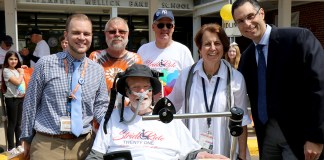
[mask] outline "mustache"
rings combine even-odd
[[[111,40],[113,41],[117,40],[121,41],[125,40],[120,37],[115,37]]]

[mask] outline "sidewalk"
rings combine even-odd
[[[248,127],[248,147],[250,152],[251,158],[251,160],[259,160],[259,156],[258,147],[257,140],[254,129],[250,124]]]

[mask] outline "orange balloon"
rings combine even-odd
[[[233,19],[231,11],[232,9],[232,4],[227,4],[223,6],[220,11],[220,16],[221,16],[223,20],[228,21],[232,20]]]

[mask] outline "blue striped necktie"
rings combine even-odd
[[[78,137],[82,132],[83,130],[82,111],[82,106],[81,99],[82,101],[81,94],[82,93],[81,84],[78,89],[74,95],[75,97],[71,102],[71,129],[73,134]],[[73,62],[74,70],[72,76],[72,86],[71,90],[73,91],[75,87],[79,82],[80,77],[80,73],[79,69],[81,62]]]
[[[262,48],[263,50],[264,45],[259,44],[256,46],[258,53],[258,112],[259,120],[264,124],[266,123],[268,119],[267,108],[266,89],[266,63],[264,54]]]

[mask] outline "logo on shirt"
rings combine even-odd
[[[165,60],[161,59],[160,61],[154,62],[151,60],[149,60],[145,61],[145,64],[151,68],[172,68],[172,69],[176,67],[176,62],[171,61],[169,60]]]
[[[153,131],[147,131],[144,129],[140,130],[142,131],[136,132],[131,132],[127,130],[124,130],[119,133],[120,134],[112,138],[114,142],[115,141],[123,141],[124,145],[154,145],[154,142],[158,141],[162,141],[165,139],[163,135],[159,135]]]

